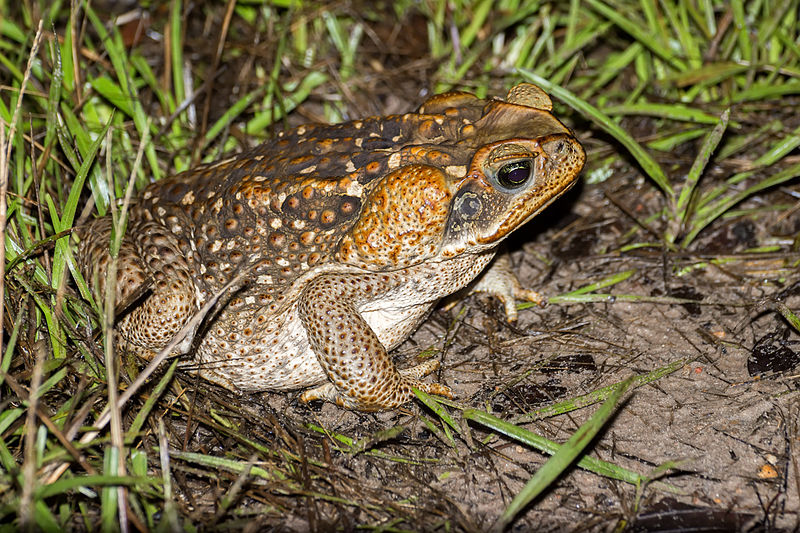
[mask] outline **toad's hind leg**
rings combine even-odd
[[[120,319],[115,328],[119,340],[124,341],[129,349],[148,360],[167,345],[198,309],[198,303],[192,273],[175,237],[165,228],[154,222],[144,222],[128,228],[122,242],[118,257],[116,286],[116,304],[123,304],[146,287],[145,295],[141,302],[134,303],[130,311]],[[109,249],[112,221],[108,216],[96,220],[79,230],[81,241],[78,253],[78,261],[82,268],[82,274],[93,289],[96,298],[100,301],[104,299],[107,273],[111,260]],[[175,349],[176,354],[186,353],[192,345],[193,331]]]
[[[424,383],[418,380],[438,368],[438,361],[430,361],[406,370],[398,371],[375,333],[356,309],[356,302],[373,290],[377,283],[366,276],[327,275],[314,280],[304,291],[299,303],[299,313],[312,348],[331,382],[306,392],[300,397],[303,402],[319,399],[333,402],[345,407],[367,411],[395,408],[415,398],[411,387],[451,398],[453,393],[445,385]]]

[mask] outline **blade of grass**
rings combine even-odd
[[[675,202],[676,208],[676,217],[670,221],[670,227],[665,234],[666,242],[673,243],[681,228],[689,219],[691,211],[691,200],[694,196],[696,187],[704,170],[727,128],[731,109],[727,109],[719,118],[716,126],[707,135],[700,151],[695,159],[684,183],[680,189],[678,197]]]
[[[777,308],[780,313],[790,324],[794,328],[796,332],[800,333],[800,318],[790,309],[782,302],[777,302]]]
[[[589,284],[585,286],[565,294],[562,296],[568,296],[584,294],[615,285],[630,278],[637,271],[634,269],[628,270],[613,274],[594,283]]]
[[[238,475],[248,469],[248,463],[246,462],[227,459],[222,457],[192,452],[185,452],[169,448],[168,452],[169,456],[183,460],[187,462],[210,467],[227,471]],[[275,470],[271,471],[259,466],[253,466],[250,470],[251,475],[270,482],[283,481],[288,481],[286,477],[281,473]]]
[[[455,431],[459,434],[461,434],[461,428],[439,402],[432,396],[416,388],[412,388],[415,395],[443,421]]]
[[[608,420],[613,414],[617,405],[621,400],[632,380],[630,379],[619,385],[593,416],[578,429],[567,441],[534,475],[506,508],[490,530],[497,533],[503,531],[513,520],[519,512],[548,487],[556,478],[562,474],[583,451],[600,431]]]
[[[180,360],[175,359],[161,378],[156,386],[148,396],[143,406],[137,414],[127,431],[129,436],[134,436],[138,433],[163,392],[171,381]]]
[[[553,455],[562,449],[562,445],[536,434],[521,427],[508,422],[482,411],[474,409],[465,409],[463,413],[464,418],[480,424],[508,437],[549,455]],[[584,456],[575,464],[580,468],[602,476],[632,484],[643,483],[646,478],[638,473],[621,467],[615,464],[588,456]]]
[[[618,383],[595,390],[587,394],[573,398],[548,406],[530,412],[512,419],[512,423],[520,423],[525,421],[538,420],[567,413],[605,400],[617,389]],[[694,359],[688,357],[680,359],[642,375],[636,376],[630,386],[630,390],[632,390],[660,379],[684,367]]]
[[[675,57],[671,50],[658,39],[653,39],[652,35],[646,33],[645,25],[637,22],[634,17],[632,12],[624,13],[598,0],[587,0],[587,4],[596,11],[605,17],[631,36],[636,41],[641,43],[652,51],[656,55],[678,71],[682,71],[686,70],[686,65],[681,61]]]
[[[721,200],[705,209],[701,216],[692,222],[692,228],[681,243],[681,247],[686,248],[697,236],[702,230],[717,218],[734,206],[760,191],[782,184],[800,176],[800,163],[790,166],[777,173],[756,183],[743,191]]]
[[[637,103],[614,106],[604,108],[605,113],[610,116],[621,115],[641,115],[662,118],[677,121],[681,121],[702,124],[718,124],[719,118],[715,116],[696,109],[690,108],[683,105],[651,103]]]
[[[640,144],[633,139],[629,134],[596,107],[577,97],[569,91],[551,83],[547,80],[527,70],[519,70],[520,75],[527,80],[538,85],[547,92],[563,101],[611,135],[627,148],[631,154],[643,168],[646,173],[661,189],[668,199],[672,199],[674,192],[662,169]]]
[[[61,494],[65,494],[77,488],[85,487],[90,488],[94,486],[112,487],[125,486],[148,485],[156,485],[160,483],[160,480],[143,476],[137,476],[88,475],[61,479],[51,484],[37,488],[37,497],[44,499],[48,498]]]
[[[148,118],[140,101],[134,81],[129,77],[137,71],[130,62],[118,30],[115,26],[111,35],[107,32],[103,23],[91,7],[86,6],[86,14],[97,32],[112,63],[119,85],[120,93],[125,96],[130,105],[130,115],[133,120],[140,139],[144,139],[150,128],[154,127]],[[157,182],[161,177],[161,172],[154,145],[143,140],[145,147],[145,152],[150,168],[150,173]],[[158,132],[154,130],[149,133],[154,134]]]

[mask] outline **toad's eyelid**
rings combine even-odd
[[[497,168],[516,161],[523,161],[527,160],[531,161],[536,158],[539,154],[534,152],[526,151],[521,151],[516,153],[508,153],[498,154],[492,157],[488,162],[489,166]]]

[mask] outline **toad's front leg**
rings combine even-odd
[[[481,275],[471,289],[469,294],[480,292],[489,294],[498,298],[504,306],[506,317],[509,322],[515,322],[519,316],[516,305],[517,300],[523,300],[535,303],[541,306],[545,304],[547,298],[532,290],[523,288],[511,267],[510,258],[506,250],[503,250],[495,257],[489,268]]]
[[[434,394],[452,397],[452,391],[444,385],[424,383],[418,380],[438,368],[438,361],[430,361],[399,372],[378,337],[357,310],[357,301],[375,290],[379,280],[372,276],[325,275],[311,282],[305,289],[299,303],[299,314],[311,346],[331,382],[306,392],[300,398],[305,402],[320,398],[348,408],[370,411],[395,408],[414,398],[412,387]]]

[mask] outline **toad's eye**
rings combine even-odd
[[[497,173],[497,179],[499,184],[506,189],[515,189],[520,187],[527,182],[531,175],[531,160],[519,160],[507,164],[501,167]]]

